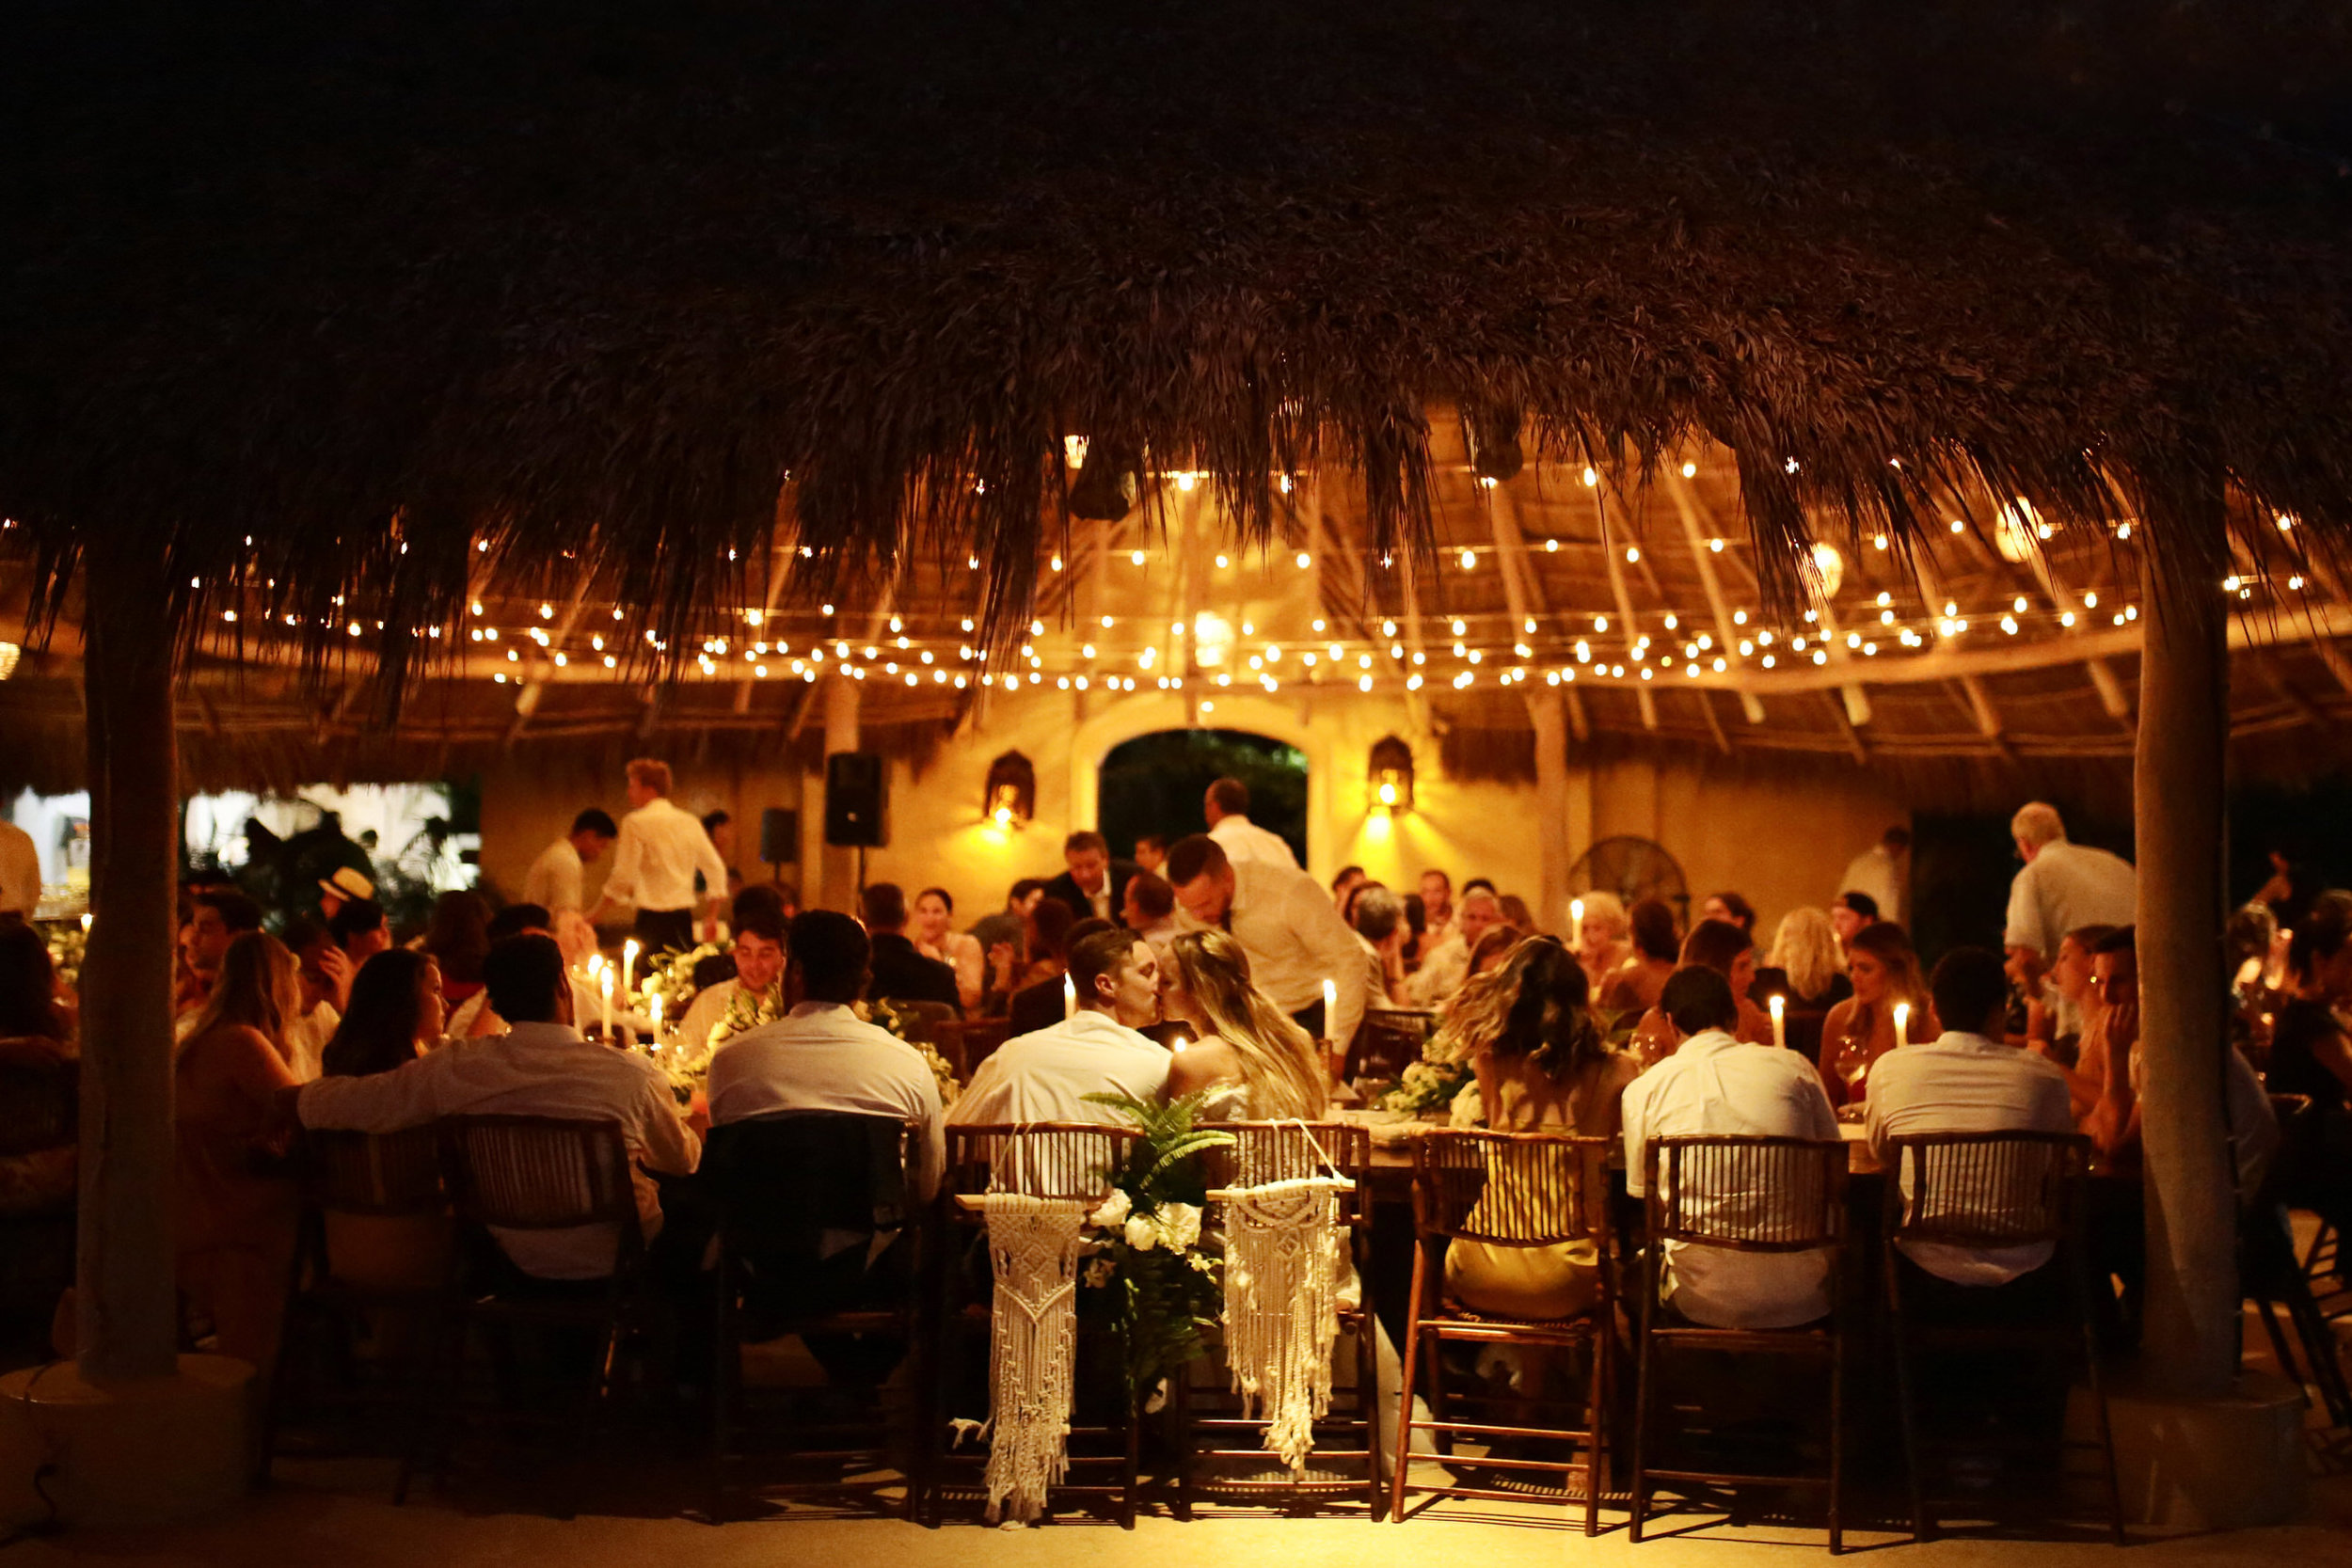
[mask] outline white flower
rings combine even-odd
[[[1185,1204],[1168,1204],[1160,1211],[1157,1219],[1160,1230],[1171,1250],[1182,1251],[1194,1245],[1200,1238],[1201,1227],[1201,1211],[1199,1207]]]
[[[1084,1283],[1089,1287],[1098,1288],[1108,1284],[1113,1275],[1113,1262],[1108,1257],[1099,1257],[1089,1262],[1084,1273]]]
[[[1192,1252],[1184,1259],[1188,1265],[1202,1275],[1209,1275],[1214,1273],[1216,1266],[1216,1260],[1207,1252]]]
[[[1099,1228],[1118,1228],[1125,1223],[1130,1210],[1130,1198],[1122,1189],[1113,1188],[1094,1212],[1089,1216],[1088,1225]]]
[[[1131,1216],[1125,1220],[1123,1230],[1124,1238],[1128,1245],[1136,1251],[1151,1251],[1159,1238],[1159,1229],[1153,1221],[1140,1216]]]

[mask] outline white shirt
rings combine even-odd
[[[1117,1125],[1124,1120],[1117,1110],[1084,1100],[1089,1093],[1120,1092],[1143,1101],[1156,1100],[1164,1090],[1172,1057],[1165,1048],[1099,1010],[1081,1009],[1056,1025],[1010,1039],[982,1061],[946,1117],[950,1124],[1007,1124],[1044,1121],[1072,1121]]]
[[[1867,1139],[1883,1164],[1892,1161],[1889,1140],[1901,1135],[2011,1131],[2071,1133],[2074,1130],[2066,1075],[2057,1065],[2037,1054],[1979,1035],[1947,1030],[1937,1040],[1906,1045],[1880,1058],[1868,1073]],[[2003,1285],[2048,1262],[2054,1252],[2050,1243],[1976,1250],[1939,1243],[1903,1242],[1903,1251],[1925,1271],[1960,1285]],[[1938,1185],[1938,1161],[1930,1160],[1931,1191]],[[1905,1198],[1913,1194],[1909,1171],[1902,1176]]]
[[[1336,1005],[1325,1022],[1325,1037],[1335,1042],[1350,1042],[1365,1008],[1365,967],[1355,931],[1341,918],[1327,892],[1312,878],[1294,868],[1256,861],[1234,863],[1235,889],[1225,925],[1248,955],[1254,985],[1286,1013],[1297,1013],[1323,1000],[1322,984],[1327,979],[1335,986]]]
[[[340,1015],[331,1004],[321,1002],[310,1013],[293,1021],[286,1031],[290,1070],[297,1083],[309,1083],[322,1076],[324,1050],[340,1025]]]
[[[536,858],[527,873],[521,902],[540,905],[554,913],[565,911],[579,911],[584,907],[584,863],[578,850],[567,836],[554,841]]]
[[[1816,1069],[1800,1053],[1769,1046],[1741,1044],[1722,1030],[1708,1030],[1684,1040],[1675,1054],[1658,1063],[1627,1086],[1622,1104],[1629,1193],[1645,1196],[1645,1148],[1655,1137],[1694,1135],[1787,1136],[1836,1142],[1837,1123]],[[1662,1298],[1694,1322],[1721,1327],[1774,1328],[1809,1323],[1830,1308],[1830,1258],[1825,1252],[1746,1253],[1689,1243],[1670,1243],[1664,1259]],[[1718,1219],[1742,1218],[1785,1200],[1783,1194],[1751,1192],[1685,1199],[1685,1212]]]
[[[1899,923],[1905,919],[1905,881],[1902,866],[1883,843],[1863,851],[1848,863],[1836,892],[1855,891],[1868,895],[1877,905],[1882,919]]]
[[[1470,957],[1470,948],[1456,929],[1430,950],[1406,983],[1407,996],[1417,1008],[1431,1009],[1452,999],[1468,978]]]
[[[2134,925],[2137,909],[2137,876],[2131,863],[2106,851],[2058,839],[2044,846],[2014,877],[2007,913],[2004,946],[2028,948],[2053,959],[2066,933],[2089,925]]]
[[[698,1060],[714,1049],[709,1033],[723,1019],[739,990],[738,982],[732,977],[696,991],[675,1030],[679,1052],[688,1062]]]
[[[1282,866],[1295,871],[1299,869],[1296,860],[1287,842],[1278,834],[1254,825],[1245,814],[1228,814],[1209,830],[1208,836],[1217,843],[1231,863],[1259,862]]]
[[[2274,1109],[2260,1076],[2240,1051],[2232,1046],[2224,1062],[2224,1109],[2235,1176],[2237,1200],[2242,1206],[2252,1202],[2260,1193],[2283,1139]],[[2130,1054],[2129,1080],[2136,1099],[2144,1092],[2145,1053],[2135,1048]]]
[[[37,845],[29,833],[10,821],[0,819],[0,912],[17,912],[31,920],[39,905],[42,883],[41,866]]]
[[[945,1137],[937,1079],[920,1053],[876,1025],[860,1021],[847,1006],[804,1001],[782,1019],[730,1037],[712,1057],[707,1085],[712,1126],[786,1111],[822,1111],[882,1115],[921,1123],[917,1195],[928,1199],[935,1190],[945,1161]]]
[[[324,1078],[302,1088],[297,1103],[300,1119],[307,1127],[388,1133],[464,1113],[618,1121],[630,1155],[638,1212],[648,1242],[662,1222],[657,1189],[637,1164],[672,1175],[691,1175],[699,1161],[700,1142],[683,1122],[667,1075],[644,1056],[589,1043],[568,1025],[548,1022],[516,1024],[503,1036],[456,1041],[391,1071],[369,1076]],[[517,1266],[535,1276],[561,1279],[601,1278],[612,1273],[617,1243],[610,1227],[584,1227],[572,1229],[496,1233],[502,1247]]]
[[[699,870],[711,895],[723,896],[727,886],[727,869],[698,818],[675,805],[666,797],[659,797],[623,817],[604,895],[632,904],[640,911],[662,912],[694,909],[699,901],[692,882]]]
[[[1180,905],[1171,910],[1168,915],[1137,931],[1136,935],[1149,945],[1161,962],[1166,963],[1168,943],[1176,937],[1186,932],[1204,928],[1200,923],[1191,918]]]

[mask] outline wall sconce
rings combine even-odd
[[[1035,768],[1028,759],[1018,751],[1004,752],[991,764],[987,773],[983,805],[984,816],[998,827],[1008,829],[1027,824],[1034,816],[1036,794]]]
[[[1370,752],[1369,782],[1371,797],[1375,806],[1392,815],[1409,811],[1413,805],[1414,784],[1414,762],[1410,746],[1391,735],[1375,743]]]

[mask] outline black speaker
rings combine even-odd
[[[761,813],[759,860],[770,864],[797,863],[799,852],[799,813],[793,810],[770,807]]]
[[[852,752],[836,752],[827,758],[825,832],[826,844],[835,847],[882,847],[887,843],[885,762],[882,756]]]

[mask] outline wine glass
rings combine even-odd
[[[1868,1035],[1857,1030],[1851,1030],[1842,1037],[1834,1062],[1835,1070],[1846,1086],[1846,1109],[1850,1114],[1858,1110],[1870,1062]]]

